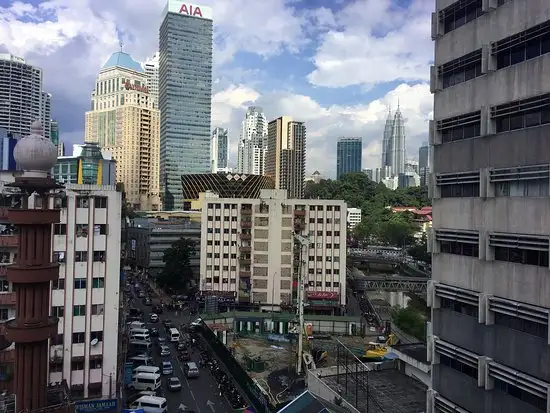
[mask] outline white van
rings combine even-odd
[[[130,323],[129,324],[128,326],[130,330],[135,329],[146,329],[146,324],[140,321],[134,321]]]
[[[134,375],[133,374],[131,382],[129,387],[134,390],[139,390],[137,391],[145,390],[152,391],[158,389],[161,385],[161,377],[159,374],[147,373],[138,373]]]
[[[167,402],[166,398],[154,396],[143,396],[132,403],[130,407],[132,410],[141,409],[146,413],[167,413]]]
[[[135,334],[148,334],[150,333],[149,329],[145,328],[131,328],[130,331],[130,335]]]
[[[180,335],[179,331],[175,328],[171,328],[170,327],[168,337],[170,342],[178,342],[180,339]]]
[[[130,336],[130,340],[135,341],[133,340],[147,341],[151,341],[150,335],[147,331],[147,333],[137,333],[132,332]]]
[[[132,362],[136,367],[139,366],[148,366],[153,365],[154,361],[153,358],[145,354],[138,354],[140,355],[133,356],[128,359],[128,361]]]
[[[152,344],[150,341],[136,340],[132,340],[129,344],[136,350],[147,352],[151,351],[152,349]]]
[[[159,367],[150,365],[151,366],[140,366],[134,369],[133,372],[134,375],[140,373],[144,373],[159,374],[160,376],[161,372],[161,371]]]

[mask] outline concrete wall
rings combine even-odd
[[[337,392],[332,389],[322,380],[318,376],[318,371],[308,370],[306,380],[307,378],[307,386],[309,391],[313,394],[327,401],[334,402],[335,398],[340,397]],[[342,405],[352,413],[362,413],[350,404],[343,400]]]

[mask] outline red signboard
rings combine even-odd
[[[228,298],[235,298],[236,296],[236,292],[234,291],[228,291],[208,290],[204,290],[199,293],[203,296],[214,296]]]
[[[187,15],[191,16],[204,18],[200,7],[191,5],[182,4],[178,13]]]
[[[307,298],[311,300],[319,300],[334,301],[338,301],[339,297],[339,293],[335,292],[319,291],[308,291],[307,294]]]
[[[125,85],[126,90],[132,90],[144,93],[149,93],[148,87],[134,84],[131,84],[128,80],[127,82],[126,80]]]

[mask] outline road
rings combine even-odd
[[[182,402],[188,409],[203,413],[228,413],[234,411],[223,396],[219,396],[217,384],[211,375],[208,368],[200,368],[200,374],[198,378],[191,379],[187,379],[183,370],[183,363],[177,359],[175,345],[168,343],[172,351],[171,357],[164,357],[165,360],[170,360],[174,368],[174,375],[178,377],[182,384],[182,390],[179,392],[169,392],[167,389],[168,376],[163,376],[163,391],[168,402],[168,412],[176,413],[179,407]],[[151,307],[144,306],[141,299],[135,298],[131,305],[144,311],[144,322],[150,327],[154,327],[158,328],[161,336],[166,337],[162,322],[168,319],[172,321],[175,327],[179,327],[183,322],[188,323],[191,317],[187,311],[172,312],[159,315],[160,321],[156,323],[148,323]],[[161,365],[161,358],[158,350],[158,346],[155,345],[153,349],[153,357],[159,368]],[[189,351],[192,360],[198,363],[199,357],[199,352],[191,347]],[[152,338],[154,344],[157,338]]]

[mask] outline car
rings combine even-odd
[[[159,336],[159,332],[158,328],[150,328],[149,331],[150,336],[154,337],[158,337]]]
[[[168,381],[168,390],[174,392],[180,391],[182,387],[182,385],[178,377],[170,377]]]
[[[164,320],[163,323],[165,330],[167,331],[171,328],[173,327],[172,321],[168,319],[166,320]]]
[[[167,343],[167,341],[166,337],[158,336],[157,339],[157,343],[160,347],[161,346]]]
[[[181,350],[179,353],[178,359],[182,361],[189,361],[190,359],[190,355],[188,351],[186,350]]]
[[[178,351],[185,350],[187,349],[187,347],[185,343],[180,341],[180,342],[177,343],[177,347],[176,345]]]
[[[197,364],[194,362],[186,362],[184,365],[184,371],[187,378],[195,378],[199,377],[199,370]]]
[[[170,356],[171,352],[169,347],[166,345],[161,345],[160,348],[160,356],[162,357],[166,357]]]
[[[139,291],[138,294],[138,298],[145,298],[146,296],[145,292],[143,291]]]
[[[161,366],[161,370],[163,375],[172,375],[173,373],[173,366],[171,362],[172,361],[163,361]]]
[[[157,314],[155,313],[151,313],[149,317],[149,321],[152,323],[155,323],[159,321],[159,318]]]

